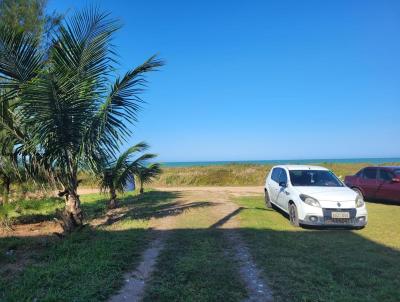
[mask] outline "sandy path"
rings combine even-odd
[[[185,205],[194,205],[206,202],[208,206],[205,208],[197,207],[181,212],[177,215],[172,215],[154,218],[150,222],[151,228],[156,231],[156,237],[143,254],[141,262],[135,270],[125,275],[125,284],[118,294],[111,298],[109,302],[139,301],[142,299],[147,281],[151,280],[151,275],[155,268],[158,255],[164,247],[167,237],[172,232],[164,232],[181,228],[179,221],[194,219],[198,216],[199,211],[206,211],[208,219],[204,222],[196,220],[196,228],[222,228],[227,230],[224,234],[229,250],[226,255],[233,258],[237,264],[239,273],[242,280],[246,287],[249,298],[245,301],[272,301],[272,294],[266,282],[262,277],[248,250],[237,231],[239,224],[237,215],[243,209],[230,201],[231,197],[262,194],[263,187],[183,187],[183,188],[171,187],[167,188],[156,188],[161,191],[172,191],[180,193],[171,210],[185,208]]]
[[[202,192],[207,191],[205,192],[224,193],[228,193],[234,196],[240,196],[254,194],[262,194],[264,190],[262,186],[249,186],[245,187],[241,186],[229,186],[225,187],[215,186],[196,186],[192,187],[157,187],[153,189],[164,191],[179,191],[183,192],[192,191]],[[99,193],[99,188],[78,188],[78,194],[82,195],[84,194]]]
[[[154,189],[162,191],[178,191],[185,192],[189,191],[200,192],[214,193],[218,195],[224,194],[228,194],[232,196],[244,196],[248,195],[261,194],[264,192],[264,188],[261,186],[249,186],[245,187],[241,186],[228,186],[224,187],[216,186],[199,186],[197,187],[159,187]]]

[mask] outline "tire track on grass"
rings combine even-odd
[[[224,197],[218,200],[222,203],[220,211],[224,216],[209,228],[213,228],[224,229],[223,234],[229,246],[230,251],[226,251],[232,258],[236,260],[238,267],[238,271],[247,291],[249,297],[243,301],[245,302],[270,302],[274,301],[272,291],[268,284],[266,279],[262,275],[261,271],[256,264],[250,253],[249,249],[243,241],[237,229],[239,228],[239,223],[236,217],[244,208],[237,205],[231,202],[226,198]]]
[[[229,247],[227,250],[227,256],[235,260],[237,264],[238,272],[246,288],[248,295],[246,302],[273,302],[273,297],[272,292],[261,272],[257,267],[248,249],[237,230],[239,226],[238,221],[234,217],[244,209],[229,201],[229,196],[236,196],[245,194],[243,188],[237,191],[231,189],[223,188],[220,190],[213,189],[212,191],[200,189],[185,190],[185,198],[179,198],[175,206],[181,206],[185,204],[192,203],[197,200],[211,200],[214,205],[212,213],[215,218],[216,222],[209,227],[213,229],[221,229],[224,237]],[[146,285],[151,278],[156,266],[158,256],[165,247],[166,239],[176,227],[178,218],[181,213],[177,215],[166,216],[152,219],[150,224],[154,233],[155,237],[143,254],[141,262],[134,271],[125,274],[124,279],[126,282],[118,294],[112,297],[109,302],[141,301],[145,291]]]

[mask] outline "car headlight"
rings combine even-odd
[[[299,196],[302,201],[307,204],[311,206],[317,207],[321,207],[319,202],[318,200],[314,198],[304,194],[300,194]]]
[[[358,195],[357,196],[355,202],[357,208],[364,206],[365,203],[362,196]]]

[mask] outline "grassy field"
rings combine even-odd
[[[148,286],[145,293],[144,301],[148,302],[157,301],[195,301],[199,302],[214,301],[242,301],[246,296],[245,288],[237,274],[235,262],[228,255],[228,248],[220,230],[209,227],[219,219],[213,205],[207,205],[191,209],[182,215],[177,216],[170,235],[166,243],[166,247],[160,254],[157,267],[153,277]]]
[[[123,273],[128,269],[133,269],[138,260],[140,254],[147,245],[152,235],[147,230],[149,220],[156,211],[165,207],[171,202],[173,197],[170,193],[152,192],[147,192],[141,199],[128,194],[121,202],[123,207],[128,209],[127,213],[118,221],[110,225],[88,226],[64,239],[60,239],[55,236],[35,236],[34,230],[28,237],[0,237],[0,301],[97,301],[104,300],[121,286]],[[10,215],[19,221],[38,219],[43,222],[43,218],[54,216],[54,212],[60,205],[59,201],[44,200],[10,205],[7,210]],[[105,203],[104,196],[94,194],[82,196],[82,200],[87,223],[105,214]]]
[[[210,230],[182,229],[176,231],[168,241],[166,249],[162,253],[158,261],[158,266],[153,278],[146,291],[144,302],[160,301],[242,301],[246,296],[246,292],[236,272],[234,263],[225,255],[226,247],[221,233],[217,230]]]
[[[174,167],[163,167],[163,174],[154,182],[153,186],[260,186],[264,183],[266,175],[270,170],[272,165],[228,164],[227,165],[215,166]],[[334,171],[336,175],[341,176],[344,180],[344,176],[354,174],[362,168],[371,164],[365,163],[350,164],[348,163],[322,163],[317,165],[324,166]],[[384,165],[400,165],[400,163],[388,163]]]
[[[140,197],[129,193],[120,201],[124,215],[113,221],[104,220],[106,211],[105,196],[96,194],[81,196],[88,226],[64,239],[50,234],[44,235],[28,229],[25,236],[0,237],[0,301],[105,301],[123,285],[123,273],[137,266],[142,252],[159,232],[167,235],[165,246],[158,258],[154,274],[146,287],[144,301],[241,301],[247,297],[245,286],[239,276],[230,245],[226,241],[226,230],[210,227],[217,221],[225,221],[218,211],[218,195],[210,195],[205,191],[192,195],[194,199],[185,199],[188,204],[182,212],[171,211],[171,205],[177,206],[183,193],[151,191]],[[400,270],[400,237],[398,225],[400,206],[375,203],[368,203],[369,225],[360,231],[293,228],[286,217],[276,211],[264,207],[263,197],[241,197],[233,199],[241,208],[237,216],[227,216],[231,219],[237,219],[233,225],[240,232],[257,265],[262,271],[273,291],[275,301],[345,301],[375,301],[396,302],[400,296],[400,280],[397,275]],[[46,199],[39,201],[29,201],[13,203],[2,209],[14,222],[16,228],[22,225],[50,224],[56,210],[62,207],[62,199]],[[164,230],[149,230],[149,219],[163,215],[172,223]]]
[[[256,261],[268,279],[273,291],[276,301],[346,301],[350,302],[359,301],[399,301],[400,293],[400,236],[398,222],[400,215],[400,206],[370,203],[366,204],[369,211],[369,225],[361,231],[339,230],[308,230],[292,227],[284,216],[276,211],[264,208],[263,198],[259,197],[238,198],[236,202],[244,208],[239,215],[242,235],[249,246]]]

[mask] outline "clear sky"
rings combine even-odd
[[[48,10],[70,11],[94,3],[123,21],[124,26],[114,39],[120,53],[121,73],[140,63],[156,52],[168,63],[161,71],[150,75],[149,89],[143,97],[148,103],[140,115],[140,121],[134,128],[134,135],[129,143],[145,140],[152,145],[152,151],[159,153],[161,161],[288,159],[375,157],[399,157],[400,151],[400,1],[367,0],[301,1],[296,0],[256,1],[163,1],[124,1],[120,0],[94,1],[70,1],[50,0]]]

